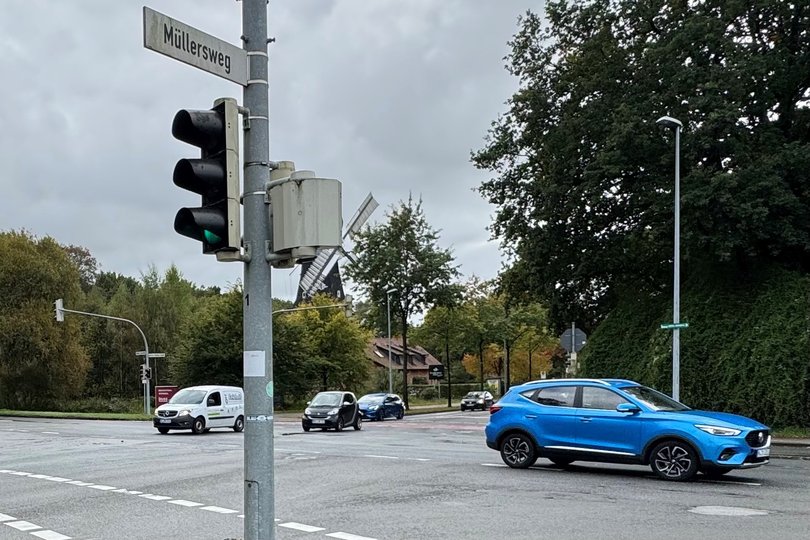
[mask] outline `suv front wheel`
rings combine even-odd
[[[510,468],[528,468],[536,462],[537,458],[537,454],[534,443],[528,435],[521,433],[513,433],[506,436],[501,442],[500,449],[502,459]]]
[[[689,445],[683,442],[674,440],[670,440],[658,444],[652,451],[650,458],[650,465],[653,471],[656,475],[665,480],[678,481],[687,481],[693,478],[698,470],[698,459],[696,451]]]

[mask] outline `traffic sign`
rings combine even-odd
[[[430,367],[428,377],[429,375],[429,379],[444,379],[444,365],[434,365]]]
[[[143,11],[144,39],[144,47],[193,66],[241,85],[247,87],[248,76],[247,53],[242,49],[144,6]]]
[[[577,327],[573,333],[573,352],[579,352],[585,345],[587,336],[586,336],[585,332],[578,328]],[[572,330],[567,328],[560,337],[560,344],[567,352],[572,353]]]
[[[688,323],[683,322],[681,323],[669,323],[661,324],[659,328],[669,330],[676,329],[684,329],[689,327]]]

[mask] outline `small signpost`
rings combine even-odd
[[[660,325],[660,328],[663,329],[667,330],[682,329],[688,328],[689,324],[684,322],[680,322],[682,323],[665,323]]]

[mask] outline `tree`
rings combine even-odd
[[[346,269],[347,276],[356,282],[362,294],[368,297],[374,306],[385,305],[387,291],[394,287],[398,291],[391,295],[393,316],[398,316],[402,333],[403,348],[407,357],[408,319],[433,304],[459,272],[452,264],[453,258],[450,250],[441,249],[438,245],[438,232],[430,227],[422,211],[421,200],[416,204],[410,196],[407,202],[401,202],[399,207],[392,207],[386,215],[387,221],[378,225],[366,227],[355,236],[355,251],[357,258]],[[408,409],[408,361],[403,361],[403,397]]]
[[[88,356],[80,341],[80,325],[76,317],[68,315],[63,323],[55,321],[54,300],[63,297],[66,307],[72,306],[81,295],[79,272],[62,246],[50,237],[39,239],[25,232],[0,233],[0,407],[48,407],[64,399],[78,396],[82,391],[89,366]]]
[[[588,332],[615,306],[623,286],[659,294],[667,288],[672,252],[672,140],[653,123],[665,113],[685,122],[682,150],[682,253],[685,274],[716,262],[731,263],[733,279],[763,259],[807,270],[810,265],[810,106],[810,4],[798,2],[705,0],[701,2],[612,0],[547,1],[544,18],[529,11],[521,20],[506,66],[521,85],[509,102],[509,110],[493,124],[483,149],[473,154],[474,164],[495,174],[479,190],[497,208],[492,230],[516,260],[503,279],[511,294],[549,300],[552,320],[559,331],[567,320],[582,321]]]

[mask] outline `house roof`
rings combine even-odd
[[[442,363],[421,346],[408,344],[409,360],[408,369],[425,370],[434,365],[440,365]],[[386,368],[388,367],[388,338],[373,338],[368,344],[366,348],[366,357],[376,364]],[[402,369],[402,365],[401,361],[397,359],[403,356],[403,348],[401,338],[391,338],[392,369]]]

